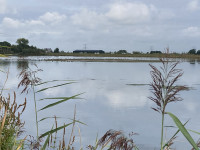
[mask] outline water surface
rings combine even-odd
[[[14,89],[18,94],[18,101],[23,101],[23,99],[26,95],[20,93],[16,88],[19,81],[17,76],[22,69],[28,65],[34,69],[34,62],[40,68],[44,70],[37,75],[44,81],[55,80],[75,80],[76,83],[42,92],[36,96],[38,100],[45,97],[55,97],[70,96],[85,92],[80,96],[82,99],[69,101],[50,109],[39,112],[39,118],[55,115],[62,118],[59,119],[60,125],[63,125],[63,123],[70,122],[69,118],[73,118],[74,107],[76,103],[77,110],[76,119],[77,119],[87,124],[87,126],[78,124],[81,130],[82,143],[85,150],[87,145],[95,143],[96,136],[101,137],[108,129],[121,130],[127,135],[131,132],[138,133],[134,138],[135,143],[142,149],[146,150],[159,149],[160,139],[160,135],[161,115],[150,108],[156,105],[147,98],[151,95],[148,84],[151,82],[149,63],[120,63],[114,62],[110,63],[104,62],[99,63],[95,62],[51,62],[30,60],[24,61],[18,61],[14,58],[9,60],[0,60],[0,68],[6,70],[8,67],[10,72],[8,82],[6,88],[10,88],[11,93]],[[200,103],[199,101],[200,81],[199,75],[200,73],[200,64],[196,62],[191,63],[183,62],[177,67],[183,69],[184,74],[179,83],[179,84],[193,87],[193,90],[182,92],[180,97],[184,98],[184,101],[169,104],[167,110],[178,116],[183,123],[190,119],[187,128],[199,131],[200,121],[199,115],[200,111],[199,107]],[[28,104],[23,117],[26,123],[25,125],[26,133],[35,136],[36,134],[35,124],[34,103],[32,94],[30,92],[27,96]],[[177,149],[190,149],[190,146],[183,137],[179,133],[177,140],[173,146]],[[48,130],[52,127],[53,121],[47,120],[39,124],[40,134]],[[48,101],[37,101],[38,109],[39,109],[55,100]],[[172,128],[166,130],[166,138],[168,138],[178,129],[170,129]],[[168,117],[166,117],[166,125],[174,125],[173,121]],[[197,141],[198,136],[192,134]],[[1,85],[5,76],[2,75]],[[158,67],[161,63],[154,63]],[[47,86],[36,87],[39,89]],[[46,85],[51,87],[53,83]],[[78,134],[76,131],[77,139],[78,140]]]

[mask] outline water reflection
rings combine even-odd
[[[16,61],[17,63],[17,67],[19,70],[23,70],[28,68],[29,64],[29,61],[27,60],[20,60]]]
[[[9,68],[9,67],[11,63],[10,61],[6,61],[0,60],[0,67],[3,68]]]
[[[36,62],[38,67],[45,71],[39,73],[38,76],[45,81],[58,79],[56,80],[76,80],[77,83],[72,84],[45,91],[37,95],[38,100],[45,97],[58,97],[70,96],[84,92],[86,92],[80,96],[84,99],[69,101],[63,104],[39,113],[39,118],[56,115],[63,118],[59,120],[61,124],[67,121],[67,118],[72,118],[74,105],[77,104],[77,119],[79,119],[87,124],[87,126],[80,126],[81,128],[82,140],[85,145],[94,143],[97,133],[102,136],[108,129],[123,130],[127,133],[132,131],[140,134],[134,138],[136,141],[144,150],[153,149],[159,145],[160,139],[160,114],[159,114],[150,109],[155,104],[148,100],[150,94],[148,85],[151,80],[148,63],[112,63],[60,62],[47,62],[40,61]],[[200,86],[196,84],[200,82],[199,76],[200,72],[199,65],[191,65],[185,62],[177,67],[184,69],[184,75],[178,83],[194,87],[197,90],[182,92],[181,95],[184,99],[184,101],[168,106],[168,110],[179,116],[181,121],[186,121],[190,118],[192,120],[188,127],[198,131],[200,122],[199,115],[200,111],[199,106],[199,94]],[[4,67],[10,67],[10,75],[7,87],[18,91],[16,88],[18,81],[17,75],[22,69],[32,65],[33,61],[29,61],[22,64],[24,62],[17,62],[7,63]],[[32,95],[27,96],[28,101],[27,108],[23,117],[26,122],[26,128],[27,134],[35,135],[34,118],[34,105]],[[47,131],[48,126],[50,129],[53,121],[49,120],[43,123],[40,123],[40,133]],[[182,143],[175,142],[176,148],[179,149],[189,149],[190,145],[186,142]],[[38,105],[39,109],[52,102],[52,101],[38,101]],[[170,118],[166,118],[166,125],[174,125]],[[36,89],[38,89],[54,85],[50,83],[47,85],[42,85]],[[19,100],[26,96],[18,94]],[[180,140],[186,141],[180,134],[179,136]],[[167,133],[168,138],[171,133],[171,128]],[[138,86],[131,86],[130,84],[138,84]],[[144,84],[143,86],[139,86],[139,84]],[[155,65],[159,65],[157,62]],[[194,136],[196,140],[198,138]]]

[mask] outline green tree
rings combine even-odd
[[[17,39],[16,43],[17,43],[19,48],[21,49],[28,48],[29,47],[28,43],[29,45],[29,40],[24,38],[21,38]]]
[[[59,53],[59,48],[55,48],[54,53]]]
[[[125,50],[120,50],[115,53],[119,54],[125,54],[129,53]]]
[[[5,41],[1,42],[0,41],[0,46],[6,46],[11,47],[11,44],[9,42]]]
[[[196,54],[196,49],[192,49],[190,50],[189,50],[188,54]]]
[[[199,49],[196,53],[196,54],[200,55],[200,51]]]

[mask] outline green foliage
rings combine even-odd
[[[67,80],[55,80],[43,82],[41,84],[41,79],[35,76],[38,71],[43,71],[40,69],[32,70],[32,69],[28,67],[27,69],[23,70],[22,71],[20,74],[21,79],[22,79],[18,86],[18,87],[23,86],[24,86],[24,88],[21,92],[25,92],[29,90],[31,88],[34,96],[35,109],[36,121],[35,119],[36,124],[37,134],[37,140],[36,144],[40,142],[40,139],[46,136],[48,136],[42,148],[43,149],[45,149],[47,145],[47,141],[49,140],[49,136],[55,133],[60,130],[65,130],[66,127],[72,124],[74,125],[76,121],[77,122],[83,124],[82,122],[75,120],[75,116],[72,123],[64,124],[63,126],[57,127],[57,121],[56,123],[56,127],[54,130],[53,128],[50,130],[44,133],[39,136],[39,122],[44,121],[47,119],[52,118],[58,118],[56,117],[47,117],[41,118],[38,122],[38,114],[43,110],[48,109],[57,105],[73,99],[78,99],[79,94],[69,97],[62,97],[44,98],[40,100],[48,100],[50,99],[59,100],[55,102],[49,104],[49,101],[47,105],[39,110],[38,111],[37,104],[38,102],[36,101],[37,97],[37,93],[39,93],[49,89],[60,87],[65,85],[75,83],[73,82],[66,82],[62,84],[57,84],[53,86],[49,86],[38,90],[34,89],[40,87],[40,85],[45,85],[49,83],[60,81],[69,81]],[[41,146],[37,146],[38,148]],[[35,66],[37,67],[36,64]]]
[[[199,50],[195,53],[198,55],[200,55],[200,50]]]
[[[196,49],[192,49],[190,50],[189,50],[188,54],[196,54]]]
[[[133,51],[132,54],[142,54],[142,52],[137,51]]]
[[[5,41],[1,42],[0,41],[0,46],[4,46],[11,47],[11,44],[9,42]]]
[[[49,104],[46,106],[40,109],[39,111],[52,107],[59,104],[67,101],[72,99],[76,99],[77,97],[78,96],[82,94],[77,94],[79,95],[75,95],[70,97],[63,98],[60,100],[56,102]]]
[[[120,50],[115,53],[117,54],[125,54],[129,53],[125,50]]]
[[[20,38],[18,39],[17,39],[16,43],[20,46],[28,46],[29,40],[24,38]]]
[[[59,48],[55,48],[54,53],[59,53]]]
[[[19,105],[16,102],[16,96],[14,92],[13,100],[12,101],[10,95],[7,96],[9,97],[3,97],[1,93],[0,98],[0,150],[17,149],[18,149],[22,146],[24,141],[17,140],[22,132],[23,132],[22,127],[23,129],[24,124],[25,123],[21,122],[21,118],[20,118],[22,114],[25,109],[26,105],[26,98],[24,103]]]
[[[195,150],[198,150],[198,148],[196,144],[191,136],[187,130],[177,117],[173,114],[169,112],[166,112],[166,114],[168,114],[173,120],[176,125],[185,137]]]

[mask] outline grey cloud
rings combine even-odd
[[[13,43],[17,40],[15,39],[21,37],[29,38],[30,43],[42,48],[45,47],[58,47],[66,51],[81,48],[85,42],[92,48],[101,49],[112,51],[120,49],[126,49],[130,51],[137,50],[145,52],[149,50],[151,46],[161,50],[168,45],[178,51],[185,51],[192,46],[200,47],[200,43],[196,41],[199,36],[199,24],[200,22],[198,12],[199,5],[196,0],[190,1],[189,0],[175,1],[143,0],[139,2],[131,0],[103,0],[99,1],[95,0],[88,0],[84,1],[80,0],[59,1],[53,0],[48,0],[41,1],[37,0],[30,2],[24,0],[19,4],[15,1],[8,0],[6,5],[0,5],[0,7],[6,7],[16,12],[14,13],[3,12],[5,13],[0,15],[0,33],[5,36],[0,36],[0,40],[7,40]],[[192,1],[193,5],[194,11],[186,9]]]

